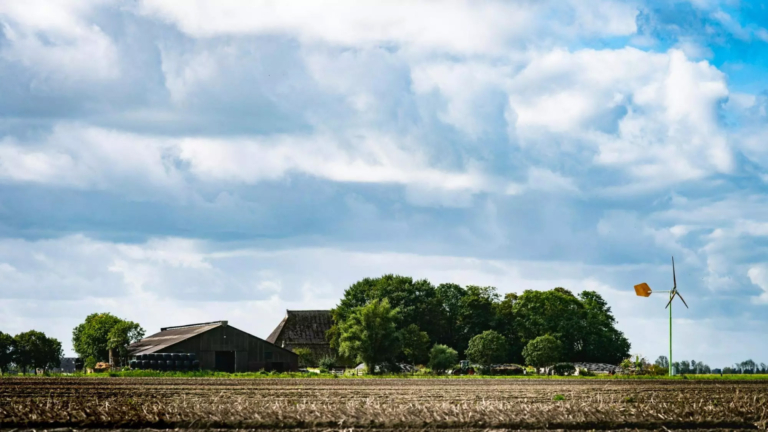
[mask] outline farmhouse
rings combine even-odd
[[[278,346],[291,350],[298,348],[307,348],[311,350],[314,358],[318,360],[327,356],[334,356],[334,352],[326,338],[326,333],[333,325],[331,310],[287,310],[285,317],[267,338],[268,341]]]
[[[298,369],[298,356],[290,351],[272,344],[229,325],[227,320],[205,323],[162,328],[160,332],[147,337],[129,346],[128,351],[131,356],[156,353],[194,353],[199,361],[202,369],[226,372],[239,372],[264,370],[291,371]]]

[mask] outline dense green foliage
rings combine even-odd
[[[0,332],[0,374],[9,370],[9,366],[13,363],[14,349],[14,341],[11,335]]]
[[[408,362],[412,364],[424,364],[428,358],[429,337],[426,332],[421,331],[415,324],[411,324],[399,332],[402,351]]]
[[[526,346],[523,351],[523,356],[527,365],[533,366],[538,368],[549,366],[557,362],[563,358],[563,344],[551,335],[544,335],[531,340]]]
[[[469,360],[474,363],[479,364],[485,367],[489,367],[493,364],[503,363],[508,352],[506,340],[502,335],[492,330],[487,330],[480,334],[475,336],[470,340],[466,351],[466,355]]]
[[[63,352],[61,343],[57,339],[48,337],[43,333],[35,330],[31,330],[17,335],[13,338],[12,350],[13,362],[20,370],[25,372],[30,370],[41,369],[45,371],[51,368],[59,367]]]
[[[429,367],[436,372],[441,373],[457,364],[458,360],[458,353],[453,349],[445,345],[435,344],[430,351]]]
[[[391,308],[389,301],[386,298],[382,300],[375,299],[366,305],[354,309],[347,320],[340,325],[340,341],[339,350],[342,355],[364,362],[370,373],[375,373],[376,367],[390,361],[399,348],[399,339],[396,326],[397,315],[398,311]]]
[[[82,358],[88,359],[92,357],[97,361],[108,362],[110,348],[121,359],[126,360],[127,356],[126,346],[144,337],[144,330],[139,324],[121,319],[109,313],[95,313],[87,316],[85,322],[77,326],[73,331],[73,344],[75,352]]]
[[[312,351],[308,348],[296,348],[292,350],[297,354],[298,358],[298,363],[300,367],[312,367],[316,365],[315,358]]]
[[[509,293],[501,297],[494,287],[469,286],[464,287],[454,284],[432,285],[428,280],[414,280],[410,277],[386,275],[379,278],[366,278],[350,286],[332,313],[335,324],[328,334],[332,347],[339,349],[341,345],[341,328],[356,310],[376,300],[387,300],[393,309],[398,311],[394,321],[401,342],[392,354],[394,360],[418,363],[419,353],[410,348],[406,340],[419,342],[414,346],[421,346],[422,339],[426,346],[441,344],[454,349],[464,358],[471,339],[491,329],[506,339],[506,351],[502,357],[502,362],[520,363],[524,361],[522,354],[524,347],[535,338],[548,334],[562,343],[562,361],[602,362],[616,364],[629,355],[630,345],[625,336],[615,327],[616,321],[604,299],[596,292],[584,291],[578,297],[562,287],[547,291],[526,290],[521,294]],[[426,334],[425,338],[408,339],[415,334],[414,327]]]

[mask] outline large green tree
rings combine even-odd
[[[386,298],[382,300],[375,299],[368,304],[354,309],[349,317],[340,324],[339,352],[345,356],[363,362],[371,373],[376,373],[376,367],[394,359],[399,352],[399,340],[396,325],[398,311],[390,306],[389,302]]]
[[[143,328],[136,322],[122,320],[111,328],[108,334],[107,348],[113,350],[113,352],[122,362],[122,364],[127,364],[128,356],[128,352],[127,348],[130,344],[140,340],[143,338],[145,333]]]
[[[430,335],[437,343],[446,345],[452,347],[457,347],[462,346],[462,341],[464,337],[464,332],[459,324],[462,306],[462,299],[467,292],[459,284],[448,283],[437,285],[435,290],[440,311],[439,317],[440,321],[439,325],[440,331],[436,334]],[[464,345],[467,343],[465,339]]]
[[[499,295],[494,287],[466,286],[465,293],[460,300],[459,319],[459,325],[461,333],[457,349],[460,353],[465,351],[471,338],[485,331],[494,329],[497,323],[495,312],[495,305],[499,300]]]
[[[607,304],[598,293],[591,291],[584,291],[578,298],[566,289],[560,287],[547,291],[536,291],[526,290],[513,304],[514,325],[521,344],[526,344],[537,337],[550,334],[562,343],[562,356],[565,361],[576,361],[603,362],[616,364],[629,355],[630,345],[625,336],[615,328],[615,320]]]
[[[61,344],[56,338],[48,338],[44,333],[33,330],[18,334],[14,338],[14,362],[21,370],[26,372],[31,369],[42,369],[46,371],[51,368],[59,367],[63,353]]]
[[[429,337],[426,332],[421,331],[415,324],[410,324],[410,325],[401,330],[399,334],[402,353],[411,365],[424,364],[428,359]]]
[[[585,325],[582,351],[574,360],[616,364],[629,355],[631,345],[622,332],[615,328],[616,321],[607,302],[595,291],[584,291],[578,295],[584,306],[585,318]]]
[[[7,372],[9,370],[9,366],[13,363],[14,359],[14,345],[15,345],[13,336],[2,332],[0,332],[0,374]]]
[[[487,368],[494,364],[500,363],[504,361],[507,355],[507,340],[500,334],[492,330],[489,330],[473,337],[469,342],[466,352],[467,357],[471,362],[479,364]]]
[[[554,337],[550,335],[544,335],[536,338],[530,341],[523,350],[522,354],[525,359],[526,364],[537,368],[550,366],[559,361],[562,357],[563,345]]]
[[[126,346],[141,339],[144,335],[144,330],[136,323],[129,321],[123,320],[109,313],[95,313],[86,317],[85,321],[73,330],[73,344],[75,352],[83,359],[92,357],[98,361],[108,361],[110,349],[118,350],[114,353],[120,356]]]
[[[569,291],[562,288],[556,288],[548,291],[540,291],[526,290],[517,300],[514,305],[515,328],[522,344],[526,344],[537,337],[549,334],[560,340],[563,345],[563,358],[573,361],[581,357],[586,329],[584,304]]]
[[[328,336],[332,346],[338,348],[340,344],[340,325],[346,321],[357,308],[364,306],[375,300],[382,300],[387,299],[391,307],[398,310],[398,319],[396,325],[398,330],[414,324],[427,333],[430,339],[435,339],[435,335],[439,334],[443,321],[443,311],[434,286],[427,280],[414,280],[409,277],[393,275],[385,275],[379,278],[366,278],[352,285],[345,291],[344,296],[332,313],[335,325],[329,332]]]

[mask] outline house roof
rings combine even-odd
[[[333,322],[330,310],[287,310],[285,318],[280,323],[267,338],[268,342],[275,344],[279,341],[288,344],[320,344],[324,345],[328,344],[325,334],[332,327]]]
[[[145,354],[151,354],[190,338],[197,335],[223,325],[227,325],[227,321],[213,322],[187,325],[174,327],[168,327],[162,328],[160,332],[147,337],[128,346],[128,351],[131,356]]]

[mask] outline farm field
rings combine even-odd
[[[768,381],[585,380],[445,379],[228,379],[132,378],[0,378],[0,430],[72,428],[83,429],[184,429],[219,428],[336,430],[354,428],[390,430],[437,428],[443,430],[534,429],[764,429],[768,421]]]

